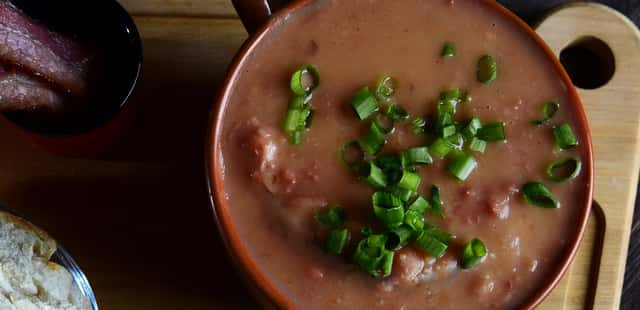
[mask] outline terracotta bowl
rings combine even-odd
[[[231,0],[250,36],[233,60],[211,114],[207,140],[206,169],[210,199],[219,230],[234,263],[249,286],[263,304],[280,308],[293,308],[292,302],[275,288],[273,284],[250,257],[232,221],[227,201],[223,199],[224,195],[220,144],[222,140],[222,118],[242,66],[246,59],[254,52],[254,48],[260,44],[265,35],[285,18],[311,4],[313,0],[288,1],[284,0]],[[561,262],[545,281],[539,290],[532,295],[523,305],[523,309],[534,309],[548,296],[566,271],[575,255],[585,230],[591,209],[593,186],[593,153],[590,134],[584,138],[587,151],[587,156],[583,171],[587,174],[588,190],[586,198],[587,203],[582,209],[577,222],[576,233],[568,238],[569,246]],[[558,69],[559,77],[569,87],[568,91],[571,99],[569,103],[574,105],[575,111],[579,111],[578,120],[584,132],[589,133],[586,117],[583,106],[571,81],[561,64],[546,43],[523,21],[513,13],[496,2],[489,0],[479,0],[492,9],[513,21],[513,25],[525,31],[536,42]]]

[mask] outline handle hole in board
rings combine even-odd
[[[560,60],[567,71],[574,85],[579,88],[586,89],[597,89],[607,84],[611,79],[615,72],[615,57],[609,45],[600,39],[592,36],[587,36],[578,39],[563,49],[560,53]]]

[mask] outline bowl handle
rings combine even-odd
[[[278,10],[288,3],[291,0],[232,0],[233,5],[239,16],[245,28],[249,34],[252,34],[274,14]]]

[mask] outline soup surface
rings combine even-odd
[[[588,174],[586,170],[567,182],[552,182],[545,172],[550,162],[573,155],[587,164],[586,133],[582,131],[567,85],[542,49],[513,22],[479,1],[451,0],[352,0],[348,1],[316,1],[269,31],[241,65],[223,119],[221,141],[224,189],[233,224],[252,260],[281,294],[303,309],[426,309],[516,308],[526,301],[554,275],[577,232],[580,215],[586,204]],[[427,212],[426,221],[456,235],[444,256],[435,258],[411,244],[396,252],[390,277],[371,277],[352,261],[351,254],[361,238],[360,229],[364,226],[379,228],[370,203],[374,189],[344,165],[337,154],[344,143],[364,136],[372,119],[360,121],[349,104],[353,94],[365,84],[374,89],[378,78],[387,74],[398,80],[394,99],[413,116],[434,115],[440,93],[455,86],[468,91],[474,100],[459,104],[454,118],[462,122],[476,116],[484,123],[505,122],[506,141],[489,143],[484,154],[471,152],[478,164],[465,181],[457,180],[447,169],[448,159],[434,158],[433,164],[417,168],[421,181],[417,194],[429,197],[432,184],[440,187],[444,219]],[[292,73],[305,62],[317,66],[322,81],[313,93],[314,120],[298,145],[292,145],[281,127],[291,94],[289,83]],[[344,206],[351,238],[343,256],[327,255],[323,243],[328,231],[313,218],[315,213],[332,204]],[[381,153],[395,153],[416,146],[430,146],[437,135],[415,134],[409,121],[398,123]],[[539,208],[524,201],[522,186],[530,180],[544,183],[561,205],[556,209]],[[459,265],[463,247],[474,237],[482,240],[488,252],[485,260],[465,271]],[[477,62],[483,55],[492,55],[498,64],[498,79],[487,85],[476,80]],[[562,151],[554,140],[553,127],[568,122],[581,145]],[[559,110],[549,122],[537,127],[531,123],[542,116],[542,103],[550,100],[559,103]],[[440,57],[444,42],[455,43],[455,57]]]

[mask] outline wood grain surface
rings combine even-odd
[[[28,142],[19,132],[4,120],[0,120],[0,144],[9,145],[0,155],[0,195],[8,205],[20,211],[63,243],[83,267],[92,283],[102,309],[251,309],[256,307],[237,278],[218,238],[207,199],[202,158],[207,116],[219,83],[231,58],[247,36],[228,0],[121,0],[122,4],[135,15],[145,46],[145,64],[141,83],[132,100],[143,107],[130,133],[104,158],[97,160],[60,158],[49,155]],[[564,305],[566,309],[580,309],[588,302],[594,250],[598,247],[598,232],[606,228],[603,222],[592,220],[578,257],[567,276],[546,303],[543,309],[560,309],[557,305]],[[598,103],[612,101],[600,99],[587,102],[592,128],[608,128],[611,117],[625,117],[620,125],[594,136],[596,140],[625,133],[613,142],[615,147],[628,148],[637,146],[638,111],[629,112],[629,104],[604,106]],[[615,190],[627,190],[620,195],[615,191],[608,195],[596,188],[596,199],[600,199],[604,209],[615,207],[618,198],[632,203],[636,193],[627,189],[637,181],[637,161],[618,174],[614,168],[615,161],[628,160],[638,152],[631,151],[598,166],[604,169]],[[540,16],[535,11],[557,1],[515,1],[503,1],[525,16]],[[615,215],[605,223],[615,229],[623,230],[630,225],[630,217]],[[613,278],[602,285],[614,285],[620,281],[622,263],[617,268],[602,271]],[[617,291],[609,289],[601,299],[607,302],[601,309],[614,308]],[[627,135],[629,127],[634,127],[635,135]],[[625,242],[623,238],[614,240],[615,246]],[[631,90],[637,86],[632,83],[623,85]],[[599,153],[595,158],[610,158]],[[631,97],[621,103],[632,103]]]

